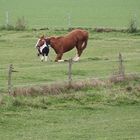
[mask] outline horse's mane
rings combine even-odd
[[[60,39],[64,37],[65,36],[58,36],[55,38]]]
[[[55,39],[60,39],[64,37],[62,36],[51,36],[46,38]]]

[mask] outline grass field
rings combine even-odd
[[[140,19],[139,21],[140,14],[140,1],[138,0],[83,0],[73,0],[69,1],[63,0],[50,0],[52,1],[44,0],[37,1],[31,0],[26,0],[22,1],[14,0],[10,1],[6,0],[0,0],[0,25],[5,25],[6,21],[6,13],[8,10],[9,16],[9,24],[15,25],[17,18],[20,18],[24,16],[25,19],[29,28],[34,28],[53,27],[51,28],[58,27],[56,28],[61,27],[65,28],[70,27],[94,27],[92,28],[99,27],[104,27],[123,28],[127,28],[131,18],[135,19],[137,23],[137,25],[140,29]]]
[[[65,109],[49,110],[29,109],[21,110],[20,108],[13,111],[9,111],[7,112],[1,111],[0,118],[0,138],[4,140],[10,140],[8,139],[19,140],[23,140],[27,139],[34,140],[48,140],[46,139],[53,140],[76,140],[74,139],[83,140],[91,140],[95,139],[100,140],[119,140],[130,139],[140,140],[139,128],[140,130],[140,119],[139,121],[140,113],[139,106],[135,105],[134,106],[114,107],[107,107],[104,109],[95,109],[91,110],[85,109]]]
[[[8,139],[17,140],[23,140],[27,139],[34,140],[47,140],[45,139],[54,140],[76,140],[74,139],[83,140],[94,140],[92,139],[101,140],[116,140],[133,139],[138,140],[140,139],[140,135],[139,131],[140,127],[140,90],[139,84],[140,82],[140,78],[139,80],[129,81],[108,86],[99,86],[92,88],[84,88],[86,89],[76,91],[72,90],[67,93],[55,95],[43,96],[24,96],[12,97],[5,94],[0,97],[0,139],[5,140],[10,140]],[[128,85],[132,87],[132,90],[128,90]]]
[[[105,32],[99,33],[92,30],[96,27],[104,27],[122,29],[127,29],[131,19],[136,20],[136,27],[140,28],[140,0],[73,0],[69,1],[63,0],[50,0],[52,1],[42,0],[38,1],[28,0],[21,1],[17,0],[0,0],[0,28],[7,23],[11,25],[15,26],[18,18],[24,17],[29,29],[24,31],[12,31],[0,30],[0,140],[78,140],[140,140],[140,78],[140,32],[135,33],[119,32]],[[68,82],[68,62],[58,63],[53,61],[45,62],[40,62],[40,60],[36,55],[36,51],[34,47],[39,36],[43,34],[48,36],[57,35],[62,35],[66,34],[69,27],[86,27],[89,31],[89,39],[87,48],[83,53],[79,62],[73,63],[72,68],[72,80],[80,82],[84,81],[85,86],[71,88],[67,88],[62,91],[57,89],[57,85],[54,86],[54,93],[45,93],[42,89],[43,86],[49,86],[56,83],[60,84],[58,88],[63,88],[63,83]],[[125,81],[116,83],[111,83],[106,79],[118,71],[118,56],[121,51],[123,58],[123,63],[125,67],[125,73],[137,73],[139,76],[129,78]],[[23,96],[9,96],[7,92],[8,72],[9,64],[13,64],[14,70],[19,71],[12,74],[12,86],[17,89],[18,95],[21,93],[20,88],[26,87],[25,92],[33,86],[41,91],[39,93],[32,89],[34,93]],[[63,55],[63,59],[68,59],[76,55],[75,49]],[[89,85],[85,82],[92,79],[97,79],[95,85]],[[50,53],[51,60],[55,60],[55,53],[51,48]],[[30,30],[33,28],[38,29],[49,28],[48,30]]]
[[[36,55],[36,50],[34,49],[34,45],[37,40],[37,36],[42,34],[43,32],[50,35],[66,34],[66,31],[57,32],[52,30],[50,31],[26,31],[22,32],[10,31],[1,31],[0,36],[0,58],[1,62],[0,71],[1,75],[0,80],[0,91],[6,90],[7,84],[7,77],[9,64],[13,63],[14,69],[18,71],[17,73],[13,73],[12,77],[14,86],[20,86],[36,84],[56,82],[56,81],[60,82],[61,81],[67,81],[68,66],[67,62],[63,63],[45,62],[41,63],[39,58]],[[118,55],[121,51],[124,60],[125,68],[126,73],[136,73],[140,72],[140,59],[139,55],[140,51],[140,41],[139,34],[115,33],[100,33],[90,32],[90,38],[88,44],[88,46],[82,55],[80,62],[74,63],[72,68],[73,72],[72,71],[73,80],[84,79],[108,76],[112,74],[117,71],[118,67]],[[68,59],[75,56],[75,50],[66,53],[63,57],[64,59]],[[55,58],[55,53],[51,48],[50,56],[53,61]]]
[[[60,31],[48,30],[46,31],[22,31],[18,32],[14,31],[1,31],[0,34],[0,107],[0,139],[5,140],[13,139],[14,140],[23,140],[27,139],[34,140],[47,140],[45,139],[54,140],[73,140],[77,139],[82,140],[91,140],[95,139],[100,140],[117,140],[132,139],[139,140],[140,136],[139,132],[140,128],[140,79],[135,79],[120,83],[103,86],[91,87],[86,87],[80,90],[69,90],[68,93],[63,93],[56,95],[51,95],[45,96],[36,94],[33,96],[18,96],[16,97],[10,96],[6,93],[7,87],[7,78],[8,66],[12,63],[14,67],[18,72],[13,74],[12,78],[14,87],[18,87],[34,85],[48,84],[56,82],[61,83],[61,81],[67,81],[67,75],[68,63],[43,62],[43,64],[36,55],[36,51],[33,46],[36,42],[38,36],[45,32],[49,35],[61,35],[66,33],[68,31]],[[140,42],[139,33],[134,34],[122,33],[119,32],[103,33],[90,32],[90,37],[88,45],[79,62],[73,64],[73,80],[87,79],[103,77],[103,78],[117,71],[118,67],[118,53],[121,52],[123,56],[126,73],[140,73],[140,46],[139,48]],[[64,59],[70,58],[75,54],[74,50],[64,55]],[[51,59],[55,59],[55,55],[52,49],[50,53]]]

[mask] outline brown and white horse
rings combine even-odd
[[[43,46],[44,44],[49,45],[52,47],[57,55],[55,61],[60,62],[65,60],[62,60],[63,53],[67,52],[71,50],[76,47],[77,51],[76,55],[73,59],[73,61],[77,61],[79,60],[82,53],[85,48],[86,48],[88,40],[88,32],[84,30],[78,29],[76,29],[72,31],[71,32],[64,36],[54,37],[46,37],[42,36],[38,41],[36,45],[37,48],[39,48]]]

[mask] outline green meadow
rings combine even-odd
[[[44,62],[40,62],[40,59],[36,55],[36,51],[34,47],[38,36],[45,33],[49,35],[62,35],[67,33],[69,31],[63,31],[47,30],[45,31],[1,31],[0,34],[0,99],[0,139],[7,140],[11,139],[16,140],[34,139],[39,140],[73,140],[77,139],[82,140],[88,139],[93,140],[93,139],[102,140],[115,140],[134,139],[139,140],[140,136],[139,132],[140,128],[140,114],[139,110],[140,100],[140,89],[139,85],[140,81],[139,78],[126,81],[120,83],[103,86],[87,87],[77,90],[67,90],[66,93],[60,93],[56,95],[41,95],[36,93],[32,96],[9,96],[7,92],[7,81],[9,64],[13,64],[14,70],[19,71],[12,74],[12,81],[13,87],[25,87],[46,85],[54,83],[68,82],[68,62],[61,63],[57,63],[53,61]],[[79,62],[72,64],[72,77],[73,81],[93,79],[105,79],[111,76],[118,71],[118,55],[121,51],[124,60],[125,72],[128,73],[139,74],[140,70],[140,46],[139,48],[140,42],[139,33],[132,34],[119,32],[101,33],[90,31],[90,36],[87,48],[83,53]],[[75,55],[75,50],[66,53],[63,57],[65,59],[69,59]],[[51,60],[55,60],[55,53],[51,48],[50,55]]]
[[[139,119],[140,115],[139,106],[135,105],[131,106],[129,105],[122,107],[119,106],[113,107],[98,108],[88,109],[59,109],[44,110],[40,109],[26,109],[16,108],[15,110],[11,110],[6,112],[1,110],[0,119],[0,130],[1,130],[0,134],[0,138],[4,140],[10,140],[8,139],[19,140],[23,140],[27,139],[36,140],[48,140],[46,139],[53,140],[76,140],[74,139],[83,140],[91,140],[95,139],[100,140],[106,140],[104,139],[110,140],[114,139],[115,140],[133,139],[138,140],[140,139],[139,128],[140,130],[140,121]]]
[[[120,83],[114,85],[106,86],[108,87],[100,86],[87,88],[80,90],[71,90],[67,93],[62,93],[55,95],[51,95],[45,96],[41,95],[31,96],[20,96],[14,97],[6,95],[0,96],[0,138],[4,140],[26,140],[24,139],[37,140],[76,140],[74,139],[83,140],[91,140],[95,139],[100,140],[118,140],[131,139],[140,140],[140,132],[139,134],[140,126],[140,90],[139,86],[140,80],[137,80]],[[132,88],[130,91],[128,87]]]
[[[12,74],[12,82],[14,87],[21,86],[26,86],[50,83],[54,82],[67,81],[68,77],[68,62],[60,63],[55,63],[54,60],[56,55],[53,49],[51,49],[49,54],[51,61],[45,62],[40,62],[40,58],[36,56],[37,50],[33,47],[36,43],[38,36],[45,33],[49,35],[64,35],[69,31],[61,31],[47,30],[45,31],[25,31],[21,32],[11,31],[1,31],[0,36],[0,54],[1,66],[0,71],[1,75],[0,82],[0,90],[4,92],[7,88],[8,66],[13,63],[14,70],[19,71]],[[123,53],[122,54],[124,60],[125,72],[128,73],[140,73],[140,59],[139,55],[140,51],[140,41],[139,34],[118,33],[118,32],[107,33],[103,33],[89,32],[90,36],[87,48],[86,48],[81,57],[79,63],[73,63],[72,68],[72,76],[73,80],[85,79],[92,78],[101,78],[107,77],[118,71],[118,63],[119,65],[118,59],[119,53]],[[75,56],[77,50],[73,49],[73,50],[63,55],[63,59],[69,59]]]
[[[131,19],[132,19],[136,20],[138,28],[139,26],[140,28],[140,1],[138,0],[73,0],[69,1],[63,0],[39,0],[41,1],[27,0],[22,1],[16,0],[0,0],[0,25],[4,25],[7,21],[7,14],[6,14],[8,11],[8,23],[14,25],[15,25],[18,18],[24,17],[27,25],[30,28],[42,28],[47,27],[52,28],[56,27],[57,28],[63,27],[61,28],[74,27],[93,27],[91,28],[100,27],[124,28],[127,28],[129,24]]]
[[[73,0],[69,1],[63,0],[42,0],[38,1],[28,0],[21,1],[17,0],[0,0],[0,88],[0,140],[88,140],[140,140],[140,134],[140,66],[140,32],[131,33],[118,31],[106,32],[97,32],[93,29],[97,27],[121,29],[128,29],[131,19],[135,22],[136,28],[140,27],[140,0]],[[72,83],[79,82],[79,87],[67,88],[63,89],[63,84],[68,82],[68,62],[56,63],[54,60],[56,55],[52,48],[49,53],[50,61],[42,63],[37,55],[37,51],[34,46],[41,35],[54,36],[64,35],[69,32],[70,27],[85,27],[89,32],[89,39],[87,47],[81,56],[79,62],[72,63]],[[133,74],[133,76],[122,82],[111,83],[106,80],[118,72],[119,63],[118,60],[119,53],[121,53],[123,58],[123,63],[126,75]],[[10,64],[13,64],[14,70],[18,72],[12,72],[12,87],[18,89],[18,96],[9,96],[7,92],[8,85],[8,69]],[[23,17],[25,19],[27,29],[23,31],[9,30],[2,30],[6,23],[15,27],[18,19]],[[67,60],[75,56],[77,50],[73,50],[64,54],[63,59]],[[42,87],[49,87],[54,84],[53,90],[50,94],[43,92]],[[32,94],[20,95],[22,89],[36,91]],[[92,84],[87,84],[90,80],[94,80]],[[83,81],[83,87],[80,85]],[[34,90],[33,87],[39,90]]]

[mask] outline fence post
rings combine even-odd
[[[8,27],[9,23],[9,13],[10,12],[6,11],[6,21],[5,25],[6,23],[6,29]]]
[[[71,15],[69,11],[68,16],[68,26],[70,29],[71,25]]]
[[[123,61],[121,53],[119,53],[119,75],[123,77],[125,76],[125,69],[123,63]]]
[[[12,64],[9,65],[8,74],[8,92],[10,96],[12,93],[12,72],[17,72],[19,71],[15,71]]]
[[[73,62],[72,58],[68,60],[68,65],[69,63],[68,68],[68,82],[69,86],[71,86],[72,80],[72,60]]]
[[[8,92],[10,96],[12,92],[12,73],[13,65],[11,64],[9,65],[8,74]]]

